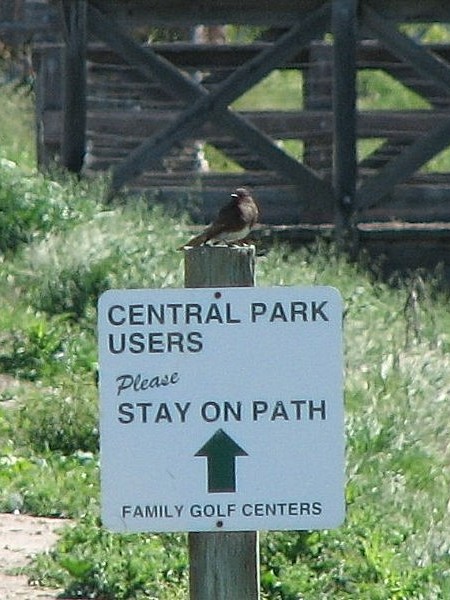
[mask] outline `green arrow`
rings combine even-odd
[[[236,492],[236,470],[235,465],[237,456],[249,456],[246,452],[231,438],[220,428],[202,447],[194,456],[207,457],[208,483],[208,493],[225,492]]]

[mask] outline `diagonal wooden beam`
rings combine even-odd
[[[88,28],[91,33],[104,42],[145,78],[153,82],[155,78],[159,80],[169,94],[175,97],[181,97],[187,102],[192,102],[198,99],[200,93],[206,96],[207,92],[192,79],[177,68],[170,61],[153,51],[150,46],[144,48],[125,33],[114,21],[107,17],[89,2],[88,7]]]
[[[374,176],[367,180],[360,188],[357,192],[356,201],[358,211],[372,207],[378,203],[393,190],[394,186],[406,180],[419,168],[438,153],[450,145],[450,117],[446,122],[426,135],[421,137],[415,142],[407,148],[396,158],[392,160]]]
[[[431,79],[442,89],[448,94],[450,94],[450,66],[447,62],[415,42],[407,36],[402,34],[394,25],[383,18],[373,9],[364,3],[361,3],[360,10],[364,25],[369,28],[374,35],[388,47],[390,51],[400,59],[408,64],[423,77]]]
[[[134,151],[113,172],[109,196],[114,195],[128,180],[138,175],[147,167],[154,163],[177,142],[192,134],[207,120],[212,118],[216,124],[232,132],[241,142],[259,155],[269,168],[277,170],[300,187],[300,193],[309,198],[313,195],[318,200],[331,197],[331,187],[312,171],[283,152],[271,140],[243,118],[229,109],[228,105],[268,74],[272,69],[286,61],[289,57],[323,31],[329,19],[329,6],[325,5],[310,15],[299,25],[294,27],[273,46],[265,50],[241,67],[211,94],[197,83],[183,74],[168,61],[162,58],[149,48],[143,49],[93,6],[89,5],[89,27],[94,34],[107,43],[129,63],[137,68],[146,77],[157,78],[174,93],[193,104],[168,128],[152,136]]]

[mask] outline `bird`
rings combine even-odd
[[[258,219],[259,213],[258,205],[246,188],[241,187],[236,189],[231,195],[231,201],[221,208],[215,220],[201,233],[191,239],[180,248],[201,246],[207,242],[222,241],[226,243],[234,243],[241,242],[246,238]]]

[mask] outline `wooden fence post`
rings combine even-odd
[[[190,600],[259,600],[259,559],[258,532],[221,532],[189,533],[190,583]],[[254,286],[255,250],[254,246],[234,247],[219,246],[215,247],[203,246],[185,249],[185,287],[235,287],[239,286],[250,287]]]
[[[333,175],[333,185],[336,203],[336,231],[339,244],[352,254],[357,245],[356,232],[354,221],[356,208],[355,203],[357,168],[356,139],[356,71],[357,15],[357,0],[333,0],[332,27],[334,38],[333,52],[334,58],[333,106],[334,120]]]
[[[64,76],[63,72],[62,45],[55,43],[49,44],[41,43],[33,45],[33,67],[36,74],[35,88],[36,148],[38,169],[45,170],[60,159],[61,139],[59,115],[63,107],[62,86]]]
[[[86,97],[86,53],[87,35],[86,31],[87,11],[87,0],[62,0],[61,4],[64,28],[65,46],[64,50],[65,66],[63,87],[64,91],[63,98],[63,131],[61,147],[61,164],[70,171],[79,174],[82,169],[85,151],[86,121],[87,102]]]

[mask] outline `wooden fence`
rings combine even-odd
[[[340,231],[358,230],[362,237],[372,235],[372,223],[385,223],[377,229],[405,239],[405,227],[418,239],[423,231],[439,232],[437,256],[449,259],[450,173],[431,173],[423,166],[450,145],[450,45],[423,45],[405,33],[399,25],[406,23],[450,22],[450,6],[438,0],[400,0],[394,4],[388,0],[280,0],[276,3],[228,0],[216,4],[155,0],[150,5],[140,0],[56,0],[48,4],[52,25],[59,18],[59,38],[50,27],[52,42],[34,44],[38,156],[41,167],[56,159],[74,172],[111,171],[110,197],[124,190],[149,190],[155,199],[189,208],[198,220],[208,221],[235,185],[252,186],[262,206],[264,223],[281,227],[336,225]],[[357,75],[364,70],[383,71],[424,99],[427,109],[405,111],[357,110]],[[293,110],[237,110],[232,103],[271,73],[286,69],[299,73],[298,106]],[[152,27],[177,27],[189,32],[200,23],[205,27],[217,27],[229,23],[258,27],[262,33],[252,44],[196,43],[185,36],[185,42],[142,44],[142,31]],[[207,171],[203,155],[205,144],[220,150],[235,166],[234,172]],[[358,158],[361,140],[377,140],[376,148],[363,158]]]
[[[333,222],[333,198],[329,197],[319,203],[313,193],[309,201],[298,202],[296,185],[274,170],[267,169],[261,160],[212,123],[208,121],[199,128],[194,139],[187,140],[185,153],[178,147],[161,160],[158,166],[145,171],[127,184],[131,190],[156,190],[161,197],[171,202],[182,194],[192,197],[200,191],[205,198],[201,203],[204,219],[210,219],[218,202],[236,185],[245,184],[257,190],[263,202],[265,223],[277,224]],[[130,66],[106,47],[98,44],[88,46],[87,77],[87,115],[85,171],[105,171],[118,164],[149,137],[172,125],[184,108],[184,103],[170,96],[157,80],[143,80],[136,68]],[[273,140],[295,140],[303,144],[304,163],[326,181],[332,182],[333,163],[332,46],[323,42],[315,42],[289,59],[281,68],[302,72],[304,84],[302,98],[299,79],[299,110],[242,111],[241,116]],[[380,147],[358,164],[358,182],[367,181],[426,133],[445,124],[449,116],[450,97],[445,95],[435,83],[418,75],[376,40],[359,42],[357,49],[357,69],[382,70],[425,98],[430,104],[430,109],[403,111],[360,111],[357,116],[357,138],[383,140]],[[450,173],[434,173],[415,171],[379,203],[364,210],[361,216],[362,221],[389,221],[399,219],[411,222],[450,221]],[[60,44],[36,45],[34,56],[38,90],[38,123],[40,131],[40,163],[45,166],[60,154],[62,131],[61,59],[63,48]],[[206,73],[205,87],[212,90],[235,69],[257,55],[271,44],[257,42],[249,45],[195,45],[187,43],[161,43],[153,46],[159,55],[181,69]],[[194,147],[203,140],[218,148],[241,167],[238,173],[203,172]],[[425,49],[445,60],[450,60],[450,45],[429,46]]]

